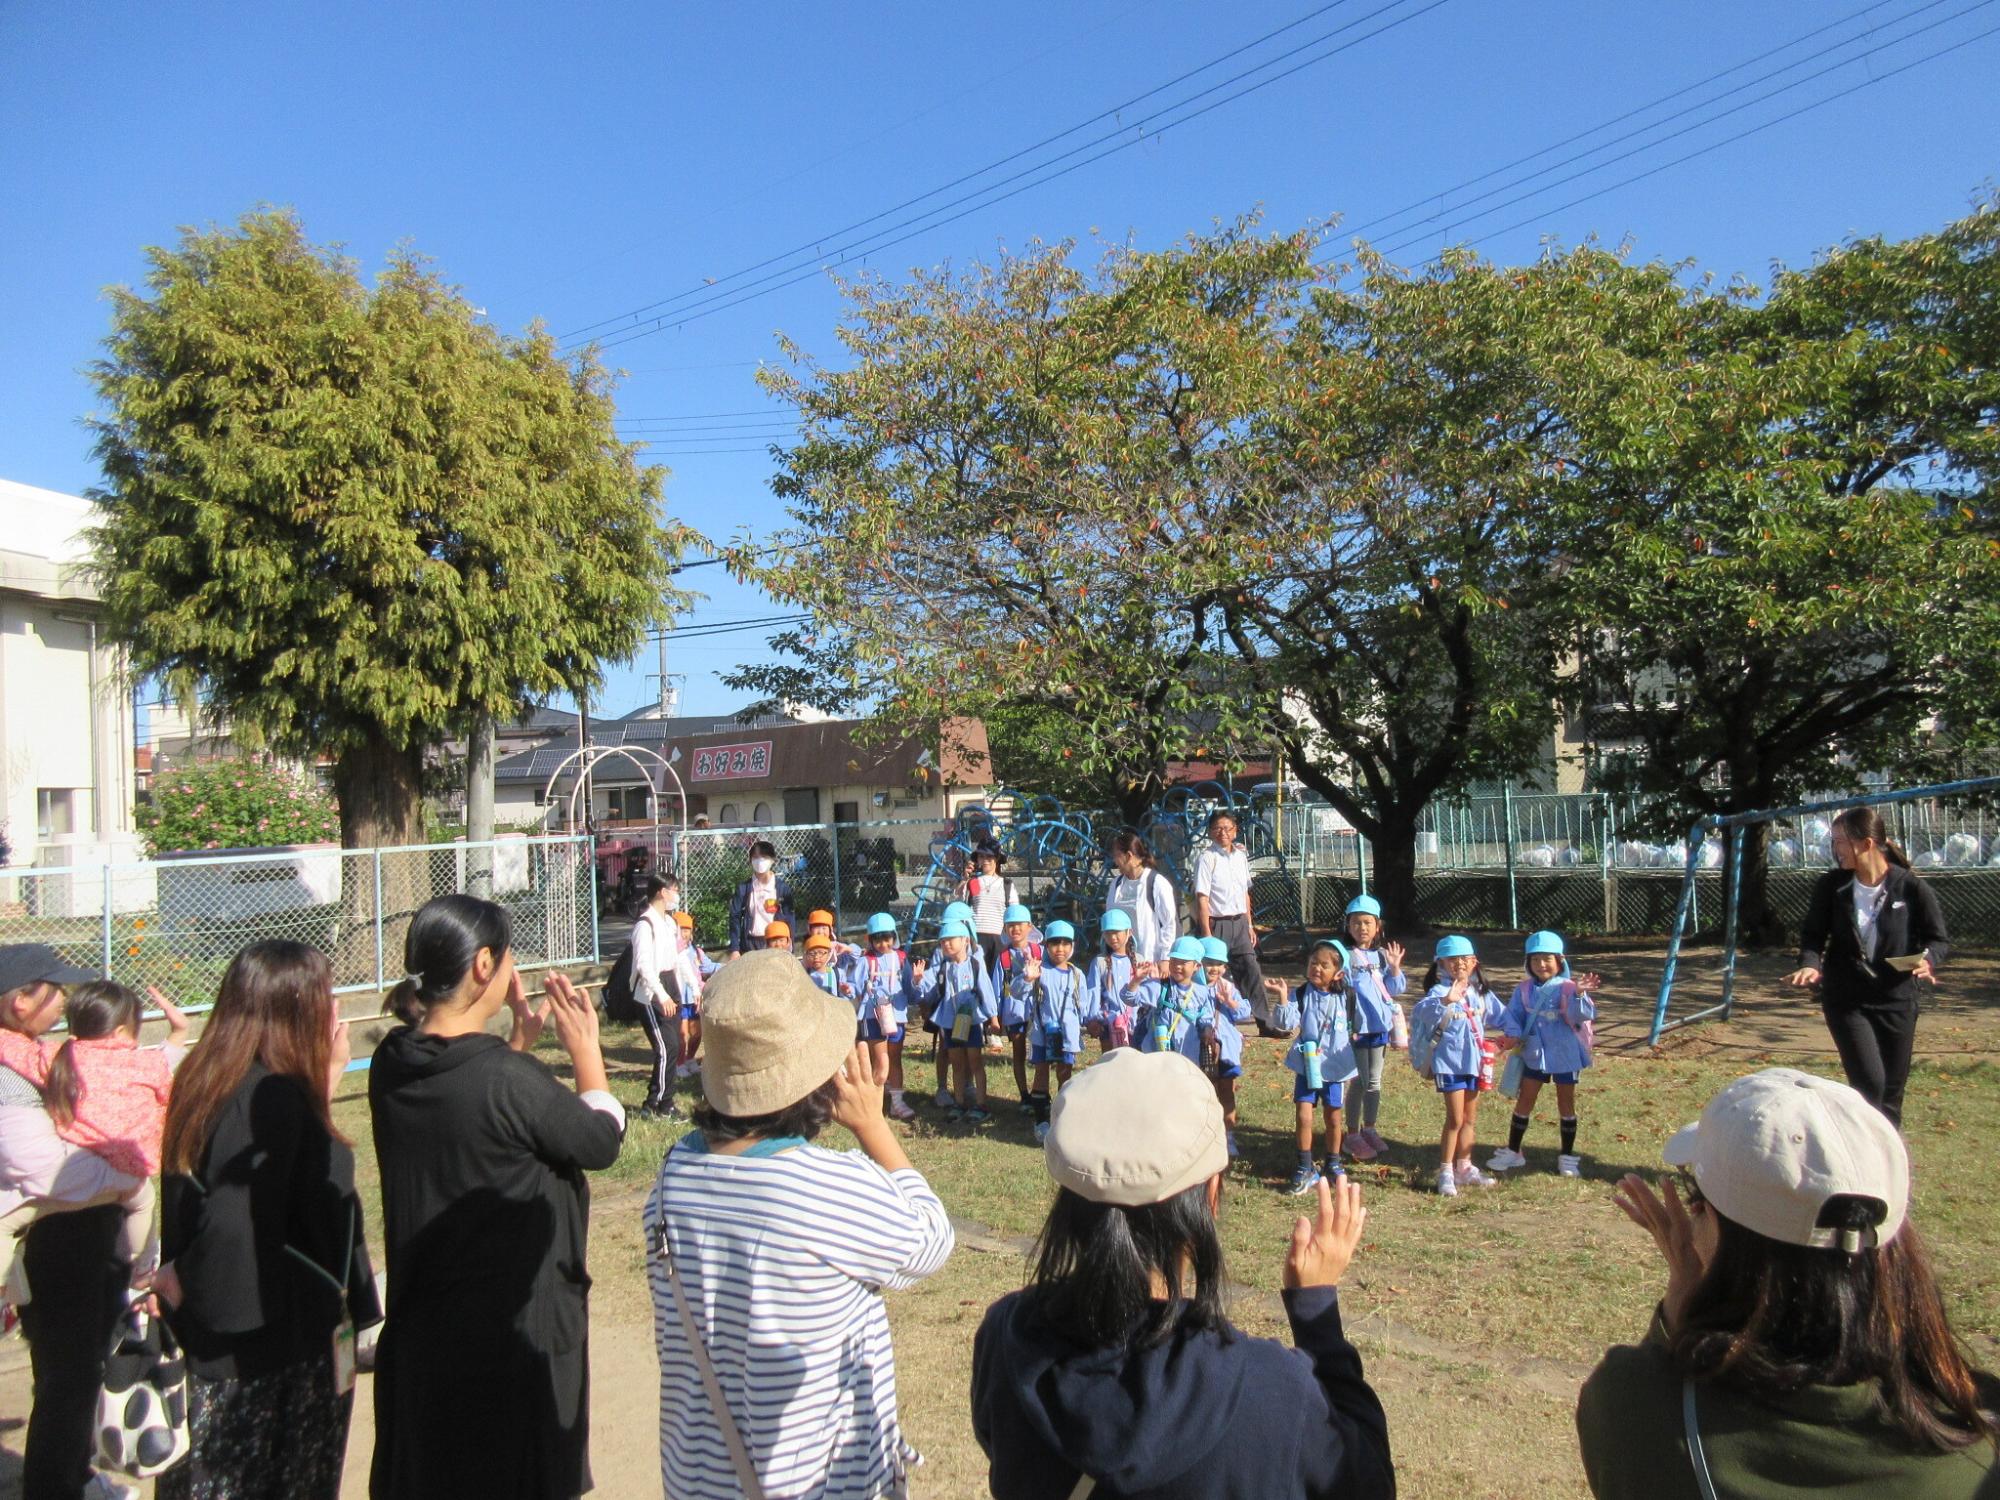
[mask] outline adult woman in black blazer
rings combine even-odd
[[[1912,1055],[1920,983],[1935,983],[1936,970],[1949,952],[1944,920],[1935,894],[1911,869],[1906,857],[1891,841],[1874,807],[1856,807],[1839,814],[1831,830],[1832,851],[1839,867],[1817,881],[1802,929],[1800,967],[1786,978],[1791,985],[1820,988],[1822,1009],[1850,1084],[1898,1125]]]

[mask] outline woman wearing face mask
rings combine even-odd
[[[673,915],[679,905],[679,882],[674,876],[655,873],[648,879],[644,904],[632,931],[632,989],[652,1057],[647,1095],[637,1113],[676,1120],[681,1114],[673,1099],[675,1069],[681,1060],[680,1029],[681,1003],[680,975],[681,930]]]
[[[773,844],[761,839],[752,844],[750,850],[751,877],[738,885],[731,902],[729,920],[729,953],[732,958],[746,951],[757,951],[765,947],[765,933],[771,922],[782,922],[789,928],[796,928],[793,891],[789,882],[775,874],[777,855]]]

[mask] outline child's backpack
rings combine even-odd
[[[1451,1020],[1454,1006],[1448,1004],[1444,1008],[1437,1022],[1427,1033],[1420,1029],[1412,1029],[1409,1034],[1409,1056],[1413,1067],[1423,1074],[1431,1071],[1436,1048]]]
[[[641,1020],[640,1009],[634,986],[634,955],[632,945],[628,943],[613,962],[602,991],[604,1009],[607,1020],[622,1024],[636,1024]]]
[[[1004,974],[1010,970],[1013,949],[1010,947],[1002,949],[997,961],[997,966]],[[1042,943],[1031,940],[1026,945],[1026,949],[1032,958],[1038,962],[1043,961],[1044,956]]]

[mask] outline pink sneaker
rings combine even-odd
[[[1378,1153],[1376,1149],[1369,1141],[1365,1131],[1358,1131],[1346,1138],[1345,1146],[1346,1154],[1357,1162],[1366,1162],[1374,1159]]]

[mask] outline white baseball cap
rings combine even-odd
[[[1145,1053],[1120,1047],[1077,1075],[1058,1092],[1044,1149],[1047,1169],[1056,1183],[1091,1201],[1132,1207],[1163,1202],[1225,1170],[1228,1162],[1223,1115],[1212,1084],[1199,1067],[1178,1052]]]
[[[1749,1229],[1783,1243],[1820,1248],[1860,1249],[1859,1237],[1818,1224],[1828,1200],[1849,1196],[1877,1201],[1885,1211],[1876,1229],[1876,1244],[1889,1242],[1900,1230],[1907,1216],[1910,1170],[1906,1145],[1891,1122],[1849,1086],[1793,1069],[1772,1068],[1740,1078],[1722,1089],[1705,1107],[1699,1121],[1680,1130],[1667,1143],[1663,1157],[1669,1165],[1690,1167],[1703,1196],[1718,1212]]]

